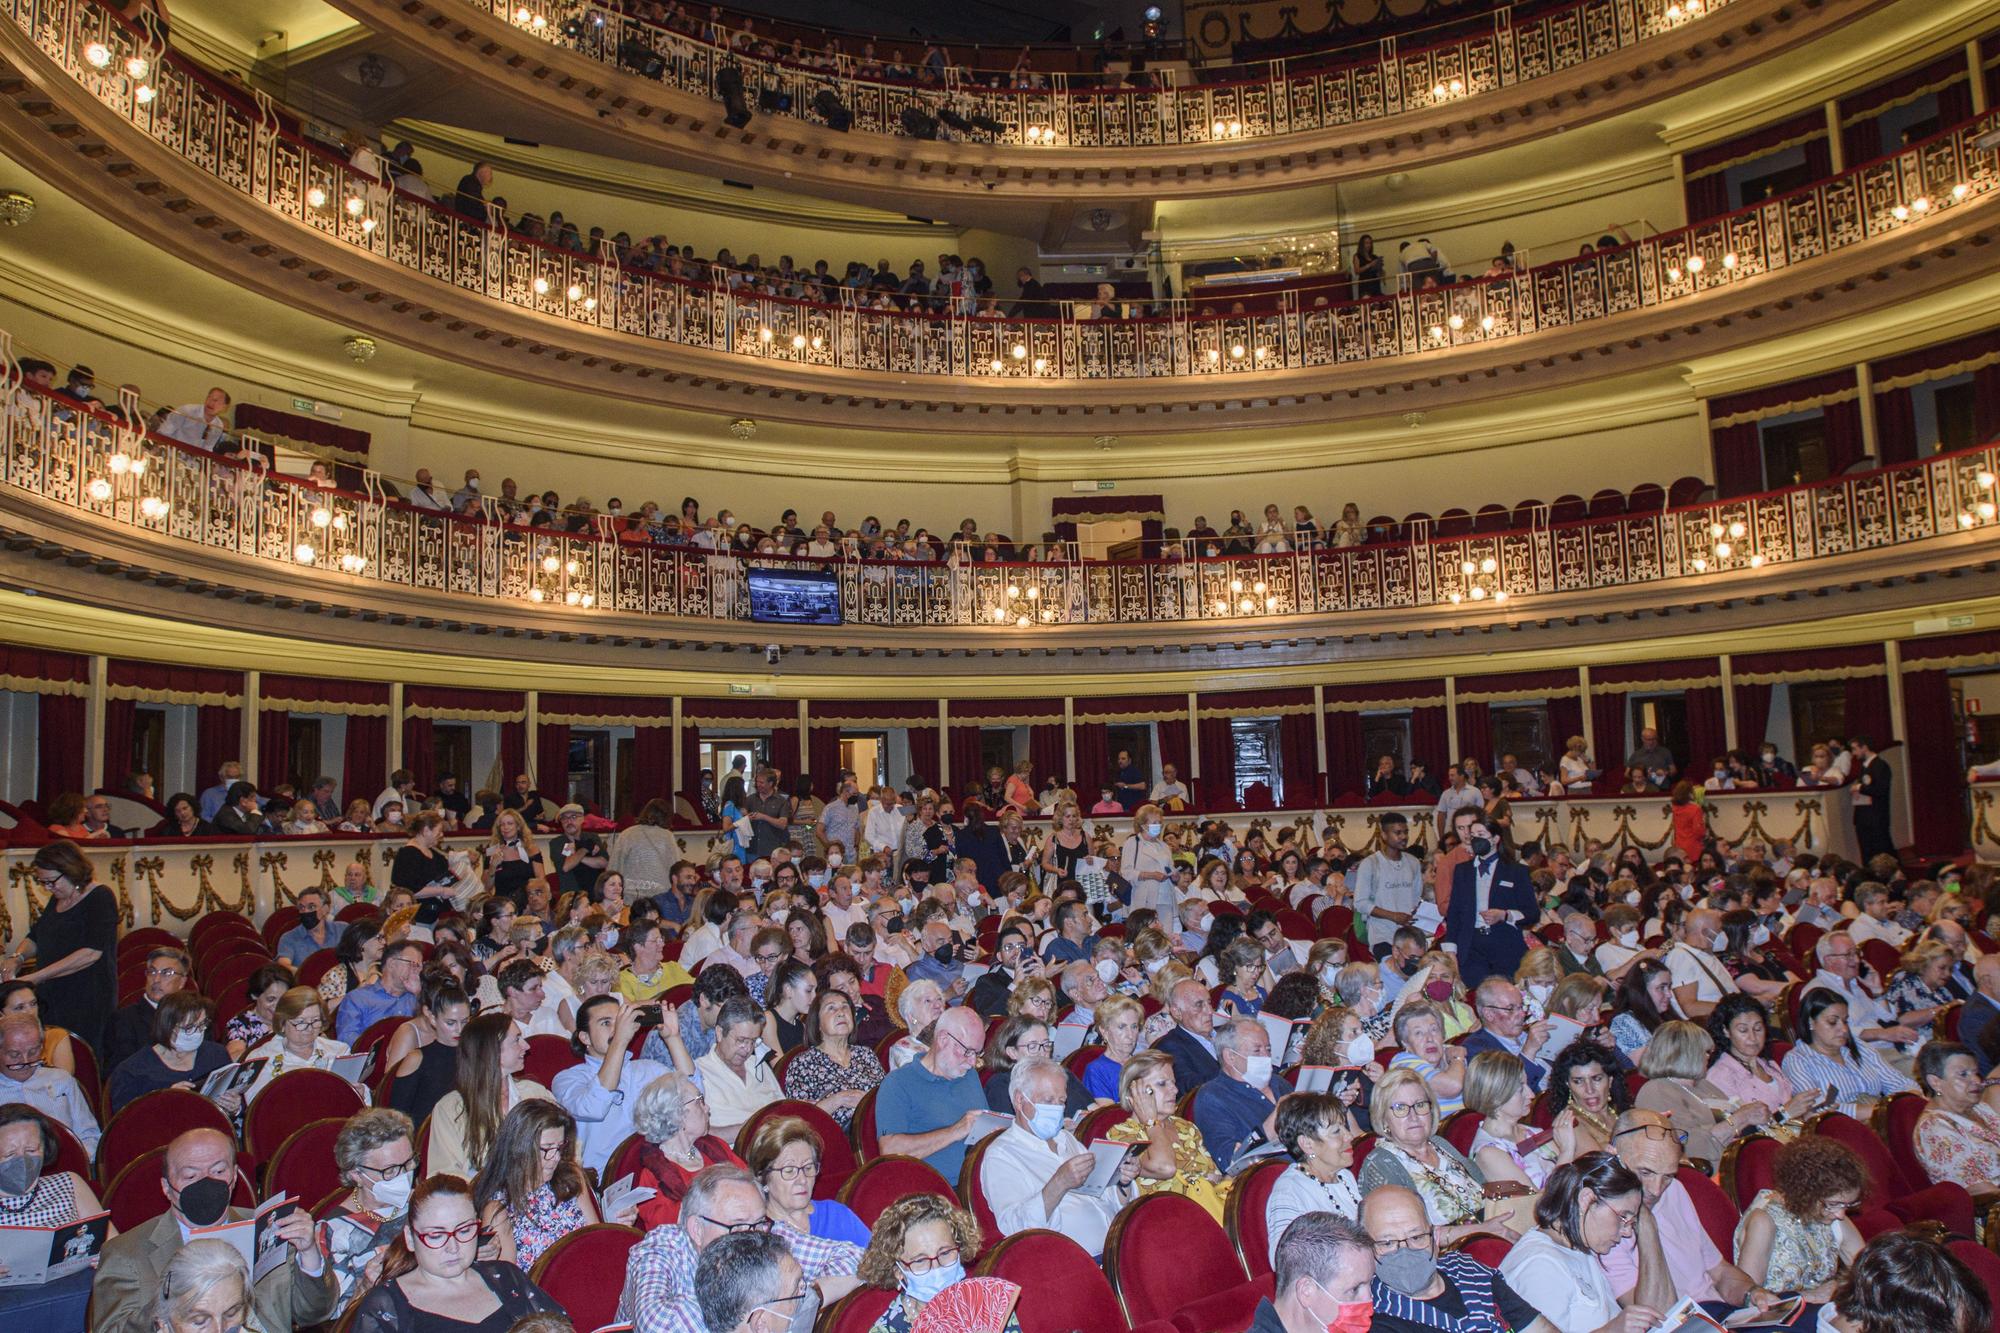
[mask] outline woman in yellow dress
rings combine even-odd
[[[1231,1178],[1220,1173],[1194,1124],[1174,1114],[1178,1097],[1171,1057],[1158,1050],[1140,1051],[1124,1063],[1120,1081],[1121,1103],[1132,1117],[1110,1128],[1106,1136],[1112,1142],[1143,1145],[1136,1184],[1141,1194],[1168,1192],[1179,1194],[1203,1205],[1220,1223]]]

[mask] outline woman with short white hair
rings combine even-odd
[[[209,1333],[217,1329],[240,1329],[244,1333],[275,1333],[259,1325],[250,1297],[248,1266],[237,1249],[225,1240],[197,1239],[184,1244],[173,1255],[164,1272],[154,1306],[153,1326],[156,1333]]]
[[[896,1007],[906,1032],[891,1047],[887,1064],[891,1072],[927,1053],[932,1028],[947,1006],[943,991],[935,981],[918,980],[908,984],[897,998]]]

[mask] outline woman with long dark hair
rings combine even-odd
[[[1673,998],[1671,977],[1665,965],[1653,958],[1644,958],[1630,968],[1619,983],[1610,1030],[1621,1056],[1635,1064],[1655,1030],[1664,1022],[1681,1016]]]
[[[480,1015],[467,1024],[460,1042],[455,1088],[439,1100],[432,1114],[427,1159],[428,1169],[435,1173],[472,1177],[483,1167],[495,1143],[501,1121],[519,1103],[529,1099],[554,1100],[548,1090],[536,1082],[519,1077],[528,1045],[514,1021],[504,1011]]]
[[[414,1188],[405,1225],[384,1252],[380,1280],[356,1304],[351,1333],[504,1333],[521,1317],[537,1313],[561,1314],[561,1308],[510,1262],[476,1260],[481,1228],[471,1185],[456,1175],[429,1175]]]
[[[532,1099],[518,1103],[501,1122],[490,1153],[474,1184],[474,1200],[483,1226],[494,1236],[499,1258],[527,1270],[554,1243],[580,1227],[601,1221],[576,1154],[577,1140],[575,1118],[559,1104]]]

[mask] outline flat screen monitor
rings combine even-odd
[[[829,569],[774,569],[753,567],[747,572],[751,620],[759,622],[831,625],[842,624],[837,576]]]

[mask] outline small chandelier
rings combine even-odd
[[[1753,569],[1760,568],[1766,561],[1765,555],[1753,548],[1755,544],[1748,524],[1740,518],[1725,522],[1720,520],[1711,521],[1706,530],[1709,550],[1692,558],[1690,564],[1696,574],[1722,568],[1727,562],[1738,561]]]
[[[1489,601],[1503,605],[1510,596],[1500,584],[1497,559],[1489,556],[1476,561],[1468,559],[1461,561],[1460,570],[1466,581],[1464,589],[1454,589],[1448,595],[1448,599],[1454,606],[1468,600],[1479,602]]]

